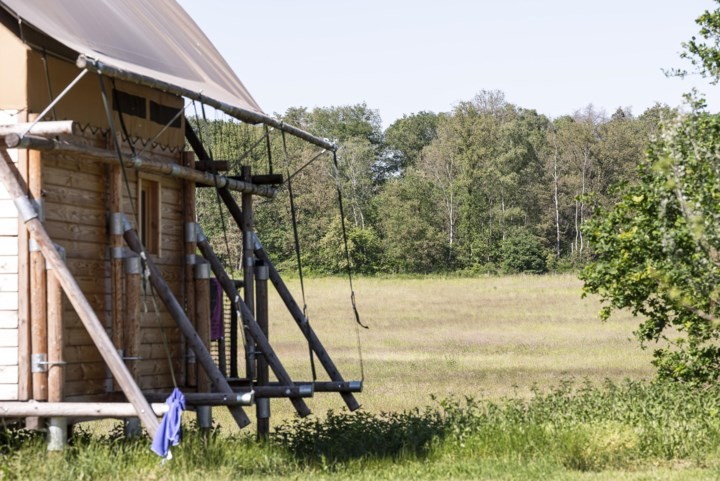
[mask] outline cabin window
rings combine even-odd
[[[138,199],[137,203],[138,217],[138,233],[142,243],[148,253],[158,255],[160,254],[160,219],[161,221],[160,210],[161,188],[158,180],[141,176],[138,181]]]

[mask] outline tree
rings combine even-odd
[[[619,203],[590,222],[587,231],[594,246],[595,260],[585,268],[581,276],[585,283],[585,293],[598,293],[607,304],[601,314],[605,319],[613,309],[630,308],[634,314],[645,316],[635,335],[643,342],[664,340],[668,345],[654,351],[654,361],[660,376],[698,383],[712,382],[720,378],[720,322],[720,181],[720,171],[717,166],[716,153],[720,148],[720,116],[697,111],[667,123],[660,138],[651,145],[646,161],[638,171],[639,182],[627,190]]]
[[[699,384],[714,383],[720,378],[720,231],[720,169],[716,158],[720,148],[720,115],[704,112],[705,101],[686,96],[691,100],[692,113],[672,117],[661,124],[660,133],[651,144],[644,163],[639,167],[637,184],[627,187],[620,202],[589,223],[587,231],[594,246],[594,260],[582,272],[586,293],[598,293],[606,304],[600,314],[606,319],[614,309],[626,308],[645,317],[635,334],[642,343],[662,340],[666,342],[653,352],[659,376]],[[684,46],[683,58],[689,58],[700,73],[716,82],[720,79],[720,9],[700,15],[701,35],[712,44],[698,42],[695,37]]]
[[[431,112],[421,112],[400,118],[388,127],[385,132],[385,177],[401,176],[408,168],[416,165],[423,149],[433,141],[437,136],[438,123],[440,116]]]

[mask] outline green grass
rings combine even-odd
[[[571,276],[515,277],[472,279],[359,279],[356,283],[358,305],[369,330],[360,331],[365,362],[366,390],[357,396],[364,407],[359,413],[347,413],[338,395],[319,394],[308,402],[317,414],[303,420],[295,418],[287,401],[273,401],[274,433],[268,444],[255,444],[251,429],[238,433],[223,410],[214,410],[218,428],[206,438],[189,424],[182,444],[174,449],[174,459],[163,466],[149,450],[147,439],[125,440],[115,432],[82,432],[64,453],[48,454],[41,436],[20,432],[2,432],[0,439],[0,479],[142,479],[228,480],[233,479],[430,479],[687,480],[720,479],[720,387],[695,392],[678,385],[652,384],[650,356],[629,339],[637,321],[626,315],[603,324],[597,318],[598,305],[595,299],[580,300],[580,283]],[[360,374],[347,284],[340,279],[310,279],[307,286],[311,322],[348,379]],[[272,301],[271,340],[295,379],[310,379],[306,347],[291,320],[281,312],[278,299]]]

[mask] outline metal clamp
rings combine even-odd
[[[47,361],[47,354],[43,353],[38,354],[31,354],[31,373],[42,373],[47,372],[49,367],[55,365],[64,365],[68,364],[64,361]]]

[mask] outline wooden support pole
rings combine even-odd
[[[208,172],[203,172],[172,163],[138,158],[133,158],[129,152],[124,158],[124,163],[126,167],[151,174],[164,175],[194,182],[200,184],[233,190],[271,198],[275,197],[277,191],[272,186],[264,185],[255,185],[250,182],[242,181]],[[7,148],[24,148],[72,154],[80,154],[90,157],[95,161],[110,164],[115,164],[119,162],[116,153],[113,151],[89,146],[79,145],[31,135],[20,137],[14,134],[10,134],[4,138]]]
[[[10,134],[15,134],[19,136],[28,133],[33,135],[46,136],[73,135],[81,133],[77,123],[73,121],[68,120],[66,121],[51,121],[29,122],[10,125],[4,125],[0,126],[0,137],[4,137]]]
[[[194,268],[196,253],[195,237],[196,209],[196,183],[189,181],[183,181],[183,212],[185,224],[185,248],[184,281],[185,311],[192,324],[195,320]],[[197,386],[197,365],[193,351],[187,347],[185,338],[181,335],[181,351],[185,356],[185,361],[182,368],[184,375],[179,376],[184,380],[184,384],[188,386]],[[183,152],[183,162],[186,168],[195,169],[195,157],[193,152]]]
[[[199,337],[203,344],[209,351],[210,347],[210,317],[211,313],[210,304],[210,266],[205,262],[197,262],[195,265],[195,311],[196,329]],[[211,392],[211,384],[207,373],[200,371],[198,374],[198,390],[201,392]]]
[[[241,227],[243,242],[242,258],[244,291],[244,301],[248,308],[248,314],[243,314],[243,324],[246,325],[250,322],[248,316],[254,317],[254,295],[255,297],[253,281],[254,275],[253,231],[254,227],[253,212],[253,204],[252,195],[248,194],[243,194],[241,198],[243,211]],[[246,356],[246,377],[250,379],[257,378],[255,357],[256,347],[250,338],[246,336],[246,344],[245,348]],[[251,170],[249,166],[241,166],[242,176],[244,180],[251,179]]]
[[[48,344],[49,348],[48,355],[48,402],[62,402],[64,398],[64,387],[65,369],[63,355],[63,345],[64,341],[63,337],[62,300],[62,288],[57,277],[51,267],[47,273],[47,298]]]
[[[129,370],[135,380],[139,381],[140,373],[139,369],[140,365],[140,349],[141,343],[140,320],[141,294],[141,279],[142,269],[139,255],[134,255],[124,258],[125,287],[124,291],[125,305],[125,344],[126,348],[125,355],[125,360]]]
[[[198,233],[197,245],[203,256],[209,263],[216,277],[223,287],[224,291],[234,303],[234,308],[239,309],[242,317],[246,320],[247,337],[254,341],[258,349],[264,356],[267,362],[280,382],[287,386],[294,386],[293,382],[277,356],[247,305],[240,296],[233,281],[228,275],[203,234]],[[312,413],[302,399],[290,397],[290,399],[298,414],[303,417]]]
[[[113,343],[123,358],[126,354],[124,318],[122,310],[123,300],[123,281],[122,277],[123,267],[123,250],[124,242],[122,236],[122,214],[123,210],[122,201],[122,173],[119,165],[108,166],[110,209],[110,229],[111,273],[111,307],[112,337]],[[114,390],[120,390],[115,381]]]
[[[64,387],[65,369],[63,357],[63,341],[62,302],[62,288],[51,267],[47,272],[47,290],[48,354],[48,402],[62,402],[64,398]],[[55,451],[63,450],[67,442],[67,419],[63,417],[50,417],[48,424],[48,451]]]
[[[159,425],[158,421],[115,349],[103,326],[77,283],[58,253],[37,215],[35,208],[25,193],[20,180],[16,176],[13,163],[6,150],[0,148],[0,180],[13,199],[20,215],[25,220],[25,225],[31,236],[38,244],[46,260],[52,267],[67,297],[77,313],[99,352],[115,376],[127,398],[132,404],[137,414],[141,419],[150,436],[154,437]]]
[[[210,353],[205,347],[184,311],[164,280],[158,268],[150,258],[146,258],[145,261],[150,272],[150,282],[169,312],[176,322],[191,347],[194,351],[197,359],[210,378],[217,391],[229,394],[233,392],[230,386],[215,364]],[[136,231],[126,222],[126,229],[124,237],[129,247],[138,254],[144,252]],[[240,406],[228,408],[240,428],[247,426],[251,422]]]
[[[262,262],[257,262],[255,266],[256,306],[256,317],[258,325],[269,342],[269,323],[268,300],[268,268]],[[271,414],[270,401],[268,398],[257,399],[256,405],[257,427],[257,433],[258,439],[265,440],[269,436],[270,430],[270,418]],[[270,380],[269,375],[268,363],[262,352],[257,358],[257,387],[264,387],[268,385]]]
[[[33,385],[33,398],[37,401],[48,401],[47,385],[48,379],[47,369],[48,351],[47,328],[47,313],[46,270],[45,259],[37,243],[30,240],[30,272],[31,306],[30,310],[31,328],[31,358]],[[40,214],[40,222],[42,218],[42,164],[41,153],[37,151],[31,151],[29,155],[28,170],[28,182],[29,192],[33,199]]]
[[[268,266],[270,279],[294,319],[323,367],[332,381],[340,383],[345,382],[342,376],[303,313],[263,248],[258,238],[254,235],[254,255]],[[230,191],[221,188],[218,193],[238,226],[242,226],[242,213]],[[361,406],[350,392],[341,392],[342,397],[348,408],[352,411],[356,410]]]
[[[28,416],[51,417],[95,417],[99,418],[110,417],[116,417],[121,418],[138,416],[138,411],[134,404],[130,403],[67,402],[58,403],[29,401],[31,402],[6,402],[0,403],[0,416],[7,417],[21,417]],[[161,416],[169,410],[169,406],[164,403],[156,403],[151,405],[147,404],[147,412],[142,413],[158,422],[156,416]],[[154,432],[149,432],[150,436],[154,438]]]
[[[30,357],[31,353],[30,298],[29,242],[29,234],[24,225],[24,221],[19,218],[18,223],[18,314],[18,399],[23,402],[32,398],[32,378]],[[29,157],[28,152],[20,149],[17,153],[19,174],[27,186]],[[32,120],[37,117],[32,114]]]

